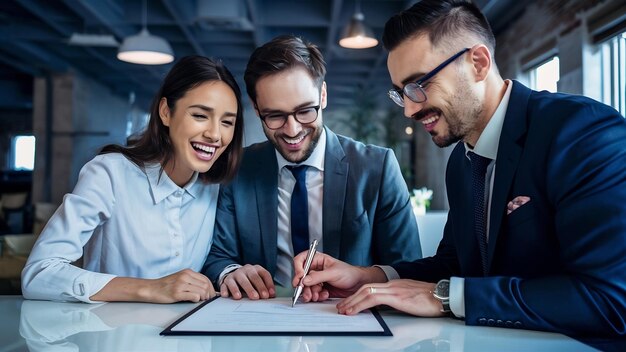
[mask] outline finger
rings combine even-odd
[[[206,292],[207,293],[207,297],[204,299],[210,299],[216,296],[217,294],[214,287],[212,283],[210,283],[208,288]]]
[[[299,283],[301,277],[304,276],[304,265],[308,252],[309,251],[304,251],[296,256],[294,259],[294,277],[292,281],[293,287],[296,287]],[[321,252],[317,252],[313,258],[311,263],[310,270],[320,270],[324,269],[325,260],[329,260],[331,257]]]
[[[353,301],[351,305],[346,307],[342,314],[349,315],[355,315],[359,313],[364,310],[374,307],[381,304],[385,304],[387,298],[391,296],[388,294],[377,294],[375,295],[369,295],[361,296],[362,299],[357,301]]]
[[[312,290],[312,298],[311,300],[315,302],[319,301],[319,292],[320,291]],[[312,286],[314,287],[318,287],[317,284],[316,286]]]
[[[354,294],[347,297],[343,300],[338,303],[337,306],[339,312],[343,314],[348,308],[353,306],[357,302],[361,301],[365,295],[369,292],[370,285],[364,285],[357,290]]]
[[[182,290],[186,291],[200,294],[200,300],[205,300],[214,296],[215,292],[212,284],[204,275],[200,274],[202,277],[187,275],[185,275],[182,281],[183,283],[181,287]]]
[[[177,281],[190,285],[198,287],[204,290],[207,290],[209,286],[213,286],[208,278],[202,274],[189,270],[185,270],[179,273],[181,274],[177,277]]]
[[[256,290],[252,283],[250,282],[249,273],[245,272],[247,273],[242,273],[242,275],[236,275],[235,279],[237,283],[246,294],[248,298],[254,300],[259,299],[259,294]],[[256,273],[253,274],[256,275]]]
[[[307,256],[302,253],[294,257],[294,276],[292,280],[292,286],[296,288],[299,284],[300,279],[304,274],[304,262]]]
[[[177,292],[175,295],[175,299],[178,301],[184,301],[199,302],[201,299],[201,295],[197,293],[186,291],[180,291],[182,292]]]
[[[250,282],[252,291],[251,292],[247,286],[241,286],[245,290],[249,297],[253,299],[258,298],[265,298],[263,299],[269,298],[269,291],[265,284],[264,279],[260,276],[258,271],[253,271],[248,273],[248,281]],[[258,294],[258,297],[255,297],[254,294]]]
[[[304,277],[303,284],[306,286],[312,286],[321,284],[332,281],[337,279],[337,274],[332,271],[332,269],[326,269],[328,270],[321,271],[311,270],[305,278]]]
[[[362,311],[381,304],[393,305],[389,303],[394,297],[393,292],[386,286],[379,286],[365,285],[359,289],[356,294],[350,297],[343,302],[340,302],[341,308],[338,303],[338,310],[340,314],[353,315],[357,314]]]
[[[322,291],[322,285],[316,285],[309,288],[311,288],[312,298],[311,300],[316,302],[319,301],[320,292]]]
[[[304,286],[301,293],[300,298],[301,298],[303,302],[310,302],[312,299],[313,295],[311,289],[311,287]]]
[[[193,283],[184,283],[175,285],[175,291],[183,293],[189,293],[198,296],[198,299],[193,301],[204,300],[208,299],[211,295],[212,285],[201,285],[199,286]]]
[[[225,298],[229,297],[229,290],[226,284],[225,283],[222,283],[221,287],[220,285],[220,296]]]
[[[261,267],[258,268],[262,269],[258,271],[258,273],[262,279],[266,288],[267,288],[269,295],[269,297],[275,297],[276,294],[274,282],[271,274],[265,269]]]
[[[330,297],[330,292],[328,290],[324,289],[320,292],[318,301],[325,301],[329,299]]]
[[[233,299],[237,300],[242,298],[242,294],[240,291],[239,286],[235,280],[233,276],[235,275],[231,274],[224,281],[223,285],[225,285],[230,293]]]

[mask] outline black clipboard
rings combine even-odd
[[[221,298],[218,296],[204,302],[182,316],[162,331],[159,335],[166,336],[220,336],[224,335],[239,336],[394,336],[377,309],[371,307],[370,311],[380,326],[382,330],[378,331],[282,331],[278,330],[274,331],[256,331],[252,330],[232,331],[222,331],[218,329],[212,330],[175,330],[175,327],[209,304]]]

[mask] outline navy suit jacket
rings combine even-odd
[[[422,257],[417,226],[410,203],[408,190],[393,152],[389,149],[364,144],[336,134],[326,128],[326,146],[324,166],[323,207],[323,248],[325,253],[354,265],[391,264],[403,261],[411,261]],[[228,186],[221,188],[217,211],[213,244],[203,271],[215,283],[223,269],[230,264],[257,264],[263,266],[275,277],[277,253],[278,166],[274,147],[269,141],[246,147],[240,169],[235,179]]]
[[[586,97],[533,91],[514,81],[499,143],[492,197],[488,252],[489,274],[483,278],[478,243],[474,236],[471,202],[471,169],[462,143],[457,144],[448,162],[446,181],[450,210],[443,237],[435,256],[395,266],[401,277],[432,282],[453,276],[465,277],[465,319],[467,325],[490,325],[562,332],[567,334],[626,335],[626,121],[613,109]],[[532,200],[507,215],[507,203],[518,196],[528,196]]]

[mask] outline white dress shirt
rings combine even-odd
[[[510,97],[511,90],[513,85],[510,80],[504,80],[507,86],[506,91],[496,110],[485,127],[473,149],[466,143],[464,143],[466,156],[469,160],[468,152],[472,151],[477,154],[492,160],[488,166],[485,179],[488,184],[485,188],[487,204],[486,234],[489,239],[489,224],[491,208],[492,194],[495,176],[496,159],[500,137]],[[454,315],[461,318],[465,317],[464,290],[464,279],[459,277],[451,277],[449,296],[450,309]]]
[[[291,287],[291,281],[294,274],[293,257],[299,253],[294,253],[291,236],[291,197],[296,181],[292,172],[286,167],[293,165],[307,165],[306,180],[308,211],[309,243],[314,239],[318,239],[318,251],[323,252],[323,224],[322,213],[325,151],[326,143],[326,133],[323,129],[316,147],[310,157],[299,164],[290,163],[276,151],[279,172],[278,177],[278,198],[277,241],[277,268],[275,279],[282,287]]]
[[[22,273],[22,290],[25,298],[36,299],[93,302],[88,298],[100,290],[116,276],[139,278],[160,278],[187,268],[200,271],[211,246],[219,185],[200,182],[196,173],[184,188],[177,186],[161,169],[161,165],[157,163],[139,167],[119,153],[111,153],[97,156],[83,167],[73,192],[65,195],[63,202],[47,224],[34,247]],[[73,265],[83,255],[83,269]]]
[[[276,150],[276,155],[278,167],[278,173],[277,246],[277,268],[274,279],[280,286],[291,287],[291,280],[294,274],[293,263],[294,252],[291,237],[291,198],[296,180],[292,173],[286,166],[305,165],[310,166],[306,172],[306,182],[308,206],[309,228],[309,240],[318,239],[317,251],[323,252],[323,213],[322,209],[323,199],[324,167],[326,143],[326,132],[323,128],[318,143],[310,157],[299,164],[295,164],[288,161]],[[230,264],[222,271],[219,278],[220,286],[227,274],[241,267],[241,264]]]

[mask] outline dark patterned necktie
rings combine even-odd
[[[294,252],[294,256],[309,248],[308,204],[308,200],[306,184],[306,171],[308,167],[303,165],[304,166],[287,166],[294,176],[296,181],[291,198],[291,236]]]
[[[487,238],[486,227],[487,213],[485,191],[485,180],[487,167],[491,161],[491,159],[483,157],[472,152],[468,152],[471,161],[472,175],[472,202],[474,217],[474,233],[478,241],[480,250],[483,274],[487,276],[488,270]]]

